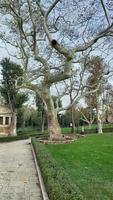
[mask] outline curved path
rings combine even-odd
[[[39,182],[37,175],[33,158],[31,150],[31,147],[29,143],[31,141],[27,140],[21,140],[23,141],[19,141],[8,143],[4,143],[0,144],[0,200],[42,200],[41,192]]]

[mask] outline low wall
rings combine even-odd
[[[0,126],[0,135],[9,135],[10,133],[10,127],[8,126],[6,127]]]

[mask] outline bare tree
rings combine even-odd
[[[77,108],[80,113],[81,113],[82,117],[82,119],[81,117],[82,121],[86,122],[89,126],[90,130],[91,129],[91,125],[92,125],[95,119],[95,113],[92,111],[94,110],[92,110],[87,107],[84,109],[79,107]],[[85,111],[85,112],[84,113],[84,111]]]
[[[103,94],[105,85],[107,82],[106,75],[106,71],[107,67],[105,63],[104,63],[102,58],[98,57],[94,57],[90,58],[87,64],[88,65],[88,69],[89,73],[90,73],[88,78],[87,83],[88,86],[86,90],[88,90],[88,91],[98,87],[98,89],[95,93],[91,93],[91,94],[87,96],[86,94],[85,98],[87,103],[92,110],[95,108],[96,109],[97,117],[97,121],[98,133],[103,133],[102,129],[102,125],[104,117],[104,111],[103,98]]]
[[[103,9],[101,2],[88,0],[87,4],[85,0],[82,3],[78,1],[64,1],[56,0],[52,1],[36,0],[14,0],[0,0],[1,16],[2,20],[1,24],[2,26],[0,35],[6,46],[7,44],[19,50],[19,54],[14,56],[22,61],[23,61],[23,67],[25,71],[24,83],[23,87],[33,90],[38,93],[44,104],[44,108],[47,116],[49,132],[51,140],[56,139],[62,139],[61,130],[58,122],[57,115],[58,109],[54,105],[50,90],[53,84],[54,84],[67,79],[71,77],[72,75],[73,62],[76,60],[76,56],[81,52],[86,51],[90,48],[97,42],[104,39],[107,36],[112,36],[113,23],[106,24],[106,15],[100,16],[104,19],[101,24],[95,23],[95,17],[97,17],[99,12]],[[74,100],[70,105],[70,108],[74,104]],[[93,28],[90,26],[92,21]],[[87,6],[89,8],[87,12],[86,11]],[[100,21],[100,17],[98,18]]]

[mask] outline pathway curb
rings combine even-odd
[[[40,186],[42,194],[43,200],[49,200],[49,198],[45,187],[43,179],[41,173],[39,166],[37,162],[36,156],[34,150],[32,143],[31,142],[31,147],[33,156],[35,163],[36,169],[38,176],[40,184]]]

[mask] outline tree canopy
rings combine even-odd
[[[1,94],[4,98],[6,104],[8,104],[12,111],[16,111],[15,110],[20,108],[22,105],[27,99],[27,96],[24,91],[24,93],[20,93],[17,87],[22,84],[22,79],[23,71],[20,65],[17,64],[13,62],[6,58],[4,59],[3,59],[1,63],[2,69],[2,77],[3,75],[2,85],[0,86],[0,90]]]

